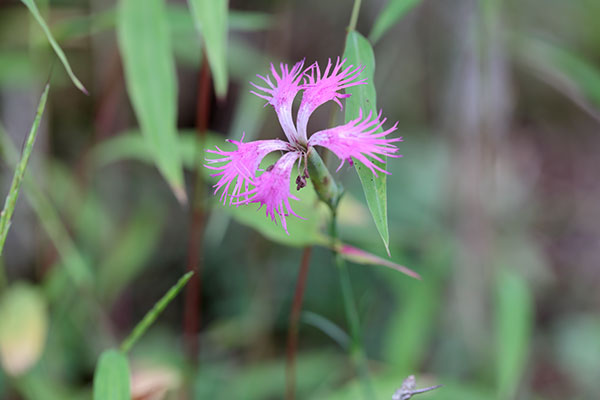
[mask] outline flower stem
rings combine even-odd
[[[354,3],[352,10],[350,21],[348,28],[347,27],[348,32],[354,31],[356,27],[357,22],[361,3],[361,0],[355,0]]]
[[[333,250],[335,261],[339,274],[346,317],[350,326],[352,342],[350,348],[350,356],[357,369],[362,387],[363,393],[365,399],[374,400],[376,396],[370,381],[368,366],[368,362],[363,345],[358,312],[354,299],[354,295],[348,269],[344,259],[338,251]],[[335,245],[338,241],[337,220],[337,207],[332,210],[330,232],[332,243],[332,249],[336,249]]]
[[[337,228],[337,215],[338,205],[343,193],[343,189],[334,179],[316,150],[310,148],[307,158],[307,166],[310,179],[320,200],[329,206],[331,213],[330,236],[331,236],[333,253],[339,273],[345,312],[351,332],[352,342],[350,349],[350,357],[356,366],[364,391],[365,399],[374,400],[375,395],[371,386],[369,376],[366,356],[364,352],[360,331],[360,325],[358,313],[354,300],[354,296],[347,267],[340,253],[336,250],[339,239]]]
[[[317,194],[320,200],[327,204],[332,211],[336,210],[340,199],[343,193],[341,186],[337,184],[318,153],[314,148],[310,148],[307,157],[307,166],[310,178]]]

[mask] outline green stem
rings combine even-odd
[[[350,21],[348,28],[348,32],[354,31],[356,27],[357,22],[361,3],[361,0],[355,0],[354,3],[351,16]]]
[[[358,312],[354,299],[354,295],[347,266],[341,254],[335,250],[338,241],[337,220],[337,208],[332,209],[330,231],[334,258],[339,274],[346,317],[350,326],[352,341],[350,348],[350,356],[358,371],[365,399],[374,400],[376,396],[371,383],[369,375],[368,362],[363,345]]]
[[[153,307],[135,327],[131,333],[123,342],[121,346],[121,351],[127,353],[137,341],[152,324],[166,307],[183,288],[190,279],[194,273],[193,271],[189,271],[179,279],[179,280]]]
[[[314,148],[309,148],[307,156],[307,167],[309,175],[319,199],[328,205],[332,212],[335,212],[340,199],[343,193],[341,186],[337,184],[318,153]]]

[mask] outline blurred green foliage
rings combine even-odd
[[[338,175],[346,188],[339,215],[341,240],[384,258],[382,236],[394,262],[412,268],[424,278],[418,282],[388,268],[350,264],[350,271],[376,398],[388,400],[407,375],[416,374],[418,388],[440,383],[445,386],[419,397],[425,399],[599,399],[600,322],[598,294],[599,187],[597,167],[600,90],[600,8],[594,0],[457,1],[450,7],[443,2],[394,0],[363,2],[355,31],[344,46],[352,2],[290,1],[223,2],[26,0],[0,3],[0,137],[6,194],[35,114],[43,84],[50,76],[52,87],[1,260],[9,282],[0,294],[0,398],[28,400],[130,398],[282,399],[285,391],[285,340],[302,246],[314,245],[301,319],[295,389],[300,399],[362,399],[360,384],[345,349],[350,341],[337,274],[327,247],[327,212],[310,189],[301,190],[293,209],[308,220],[288,218],[289,236],[253,206],[225,207],[213,195],[201,147],[228,146],[225,137],[250,140],[281,136],[276,118],[263,101],[250,95],[248,81],[267,71],[269,62],[320,61],[343,54],[361,61],[367,52],[371,94],[347,99],[345,117],[332,106],[319,108],[310,124],[309,132],[354,116],[359,101],[399,122],[403,158],[388,161],[387,189],[365,200],[362,182],[350,167]],[[203,207],[204,236],[197,244],[203,264],[198,364],[194,363],[182,331],[186,294],[178,295],[126,356],[114,350],[187,268],[193,203],[181,204],[173,197],[172,188]],[[210,95],[209,133],[197,135],[200,67],[209,62],[215,93]],[[194,191],[194,170],[201,171],[202,190]],[[387,210],[372,218],[373,204],[386,204]],[[87,97],[73,86],[82,87],[71,68],[90,91]]]

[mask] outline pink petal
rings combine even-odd
[[[238,196],[243,191],[249,191],[249,184],[253,184],[256,176],[256,172],[262,160],[268,153],[279,150],[290,150],[290,144],[281,140],[262,140],[243,143],[243,137],[242,141],[228,140],[227,141],[236,145],[237,149],[233,151],[224,151],[217,147],[216,150],[205,150],[208,152],[222,157],[211,159],[206,159],[205,167],[213,170],[218,171],[210,176],[216,177],[220,177],[218,182],[213,186],[215,189],[214,194],[223,189],[220,199],[225,205],[229,196],[229,203],[232,204],[233,198]],[[231,185],[235,180],[236,182],[230,193]],[[213,164],[225,163],[220,165]]]
[[[296,151],[289,152],[282,156],[272,168],[269,168],[256,179],[256,187],[244,193],[239,194],[238,197],[246,197],[246,200],[239,201],[238,204],[260,203],[259,209],[266,205],[266,215],[271,217],[272,221],[276,222],[275,216],[278,215],[284,230],[288,233],[286,221],[286,217],[290,215],[303,219],[293,211],[289,202],[290,199],[299,200],[290,193],[290,179],[293,168],[302,152]]]
[[[308,142],[308,146],[322,146],[327,148],[342,160],[337,170],[341,168],[345,161],[352,162],[353,157],[362,163],[376,175],[378,171],[388,174],[388,172],[373,163],[371,159],[384,162],[383,157],[402,157],[395,154],[399,149],[391,143],[402,141],[402,138],[394,138],[388,139],[384,137],[397,129],[397,123],[391,128],[385,131],[379,131],[386,119],[380,120],[381,116],[381,112],[374,117],[371,111],[363,120],[363,113],[360,109],[359,117],[345,124],[329,129],[317,132],[311,136]]]
[[[343,89],[353,86],[367,83],[366,78],[357,80],[364,68],[360,66],[356,67],[350,65],[344,68],[345,59],[341,61],[338,56],[334,67],[330,58],[323,74],[316,62],[305,71],[306,80],[302,87],[304,91],[301,104],[298,113],[298,134],[306,142],[307,135],[306,130],[309,117],[319,106],[331,100],[335,101],[341,109],[342,105],[339,99],[349,97],[349,94],[338,93]]]
[[[249,83],[256,88],[258,92],[252,91],[250,92],[266,100],[274,107],[281,125],[287,138],[290,143],[297,143],[297,134],[295,126],[292,119],[292,104],[300,88],[300,82],[303,75],[302,69],[304,64],[304,59],[294,65],[290,71],[287,64],[280,63],[280,73],[271,63],[271,73],[275,81],[274,83],[268,75],[265,77],[256,75],[266,83],[263,87],[251,82]]]

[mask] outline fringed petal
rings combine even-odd
[[[378,172],[389,173],[376,164],[372,160],[385,162],[382,157],[402,157],[396,154],[398,148],[391,143],[401,142],[403,138],[386,138],[386,136],[397,129],[398,123],[386,131],[379,130],[387,119],[380,120],[381,112],[374,116],[371,111],[364,119],[362,110],[360,110],[359,117],[343,125],[317,132],[311,136],[308,142],[308,146],[322,146],[333,152],[341,161],[337,171],[341,168],[345,161],[352,162],[352,157],[359,161],[372,171],[375,176]]]
[[[264,77],[258,74],[257,77],[263,80],[266,85],[260,86],[251,82],[249,83],[258,90],[250,92],[266,100],[274,107],[281,125],[287,138],[290,143],[297,143],[297,131],[292,119],[292,104],[300,88],[300,82],[303,75],[302,69],[304,64],[304,59],[294,65],[290,70],[288,65],[281,63],[279,73],[272,63],[271,66],[271,73],[275,82],[272,81],[270,76]]]
[[[305,72],[305,81],[302,87],[304,91],[301,104],[298,113],[297,122],[298,135],[306,144],[307,134],[306,130],[310,115],[321,105],[333,99],[342,109],[342,105],[339,99],[349,97],[350,94],[338,93],[344,89],[353,86],[367,83],[365,78],[357,80],[364,68],[360,66],[355,67],[352,65],[344,66],[346,59],[342,60],[338,57],[334,67],[330,58],[327,65],[322,74],[317,62],[310,66]]]
[[[303,152],[296,151],[292,152],[288,152],[279,159],[276,164],[269,168],[258,177],[256,179],[256,187],[250,190],[240,194],[237,196],[245,199],[239,201],[238,204],[260,203],[259,209],[265,206],[266,210],[266,216],[276,223],[276,216],[278,216],[285,231],[289,235],[287,228],[286,217],[292,215],[304,219],[296,214],[293,210],[290,204],[290,199],[297,200],[299,199],[290,193],[290,180],[293,168],[297,161],[301,156]]]
[[[213,186],[215,188],[214,195],[221,189],[220,201],[226,204],[228,197],[230,206],[233,202],[234,198],[238,199],[238,195],[249,190],[251,184],[253,184],[256,177],[256,172],[263,158],[268,154],[274,151],[281,150],[291,150],[289,143],[281,140],[262,140],[243,143],[243,136],[241,141],[227,140],[227,141],[236,145],[237,149],[233,151],[226,151],[222,150],[218,147],[214,150],[206,150],[208,153],[215,154],[222,157],[210,159],[206,159],[205,167],[218,172],[210,175],[214,177],[219,177],[219,181]]]

